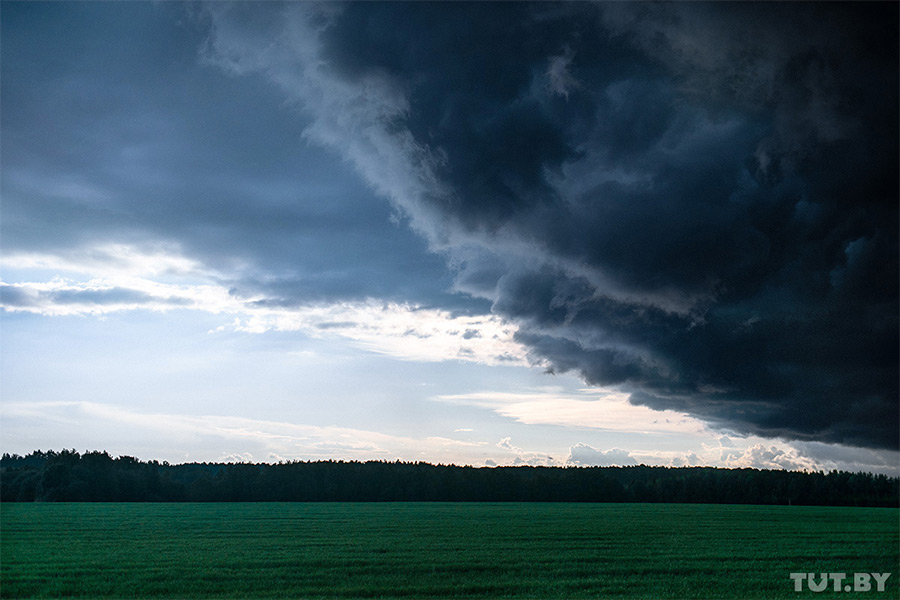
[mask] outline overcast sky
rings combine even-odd
[[[377,459],[467,464],[698,465],[861,470],[900,474],[898,295],[898,4],[466,3],[67,3],[2,3],[0,271],[2,311],[0,450],[22,454],[38,449],[100,450],[166,461]]]

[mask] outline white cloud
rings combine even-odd
[[[129,280],[136,273],[141,275],[135,279],[139,281],[141,277],[163,278],[170,276],[179,277],[215,274],[199,262],[184,256],[177,245],[158,243],[147,246],[140,246],[116,243],[105,243],[99,245],[69,250],[63,255],[34,252],[21,252],[7,253],[0,257],[0,266],[4,269],[53,271],[57,272],[92,273],[95,277],[105,279]]]
[[[559,466],[560,463],[550,455],[536,452],[528,452],[517,446],[511,443],[511,437],[504,437],[496,445],[496,446],[515,455],[510,462],[509,458],[498,464],[503,464],[509,466]],[[499,461],[488,460],[484,462],[488,466],[497,466]]]
[[[553,458],[552,456],[543,454],[532,453],[530,454],[523,454],[518,456],[512,461],[512,466],[560,466],[558,461]]]
[[[266,305],[261,297],[235,297],[214,271],[204,275],[200,264],[176,254],[173,248],[143,250],[137,247],[117,245],[100,247],[65,257],[43,254],[17,254],[3,257],[0,265],[6,271],[27,271],[29,276],[44,275],[43,280],[5,282],[0,305],[7,312],[25,312],[47,316],[100,316],[123,311],[145,310],[161,312],[176,310],[196,310],[230,317],[229,322],[212,329],[210,333],[232,331],[257,334],[273,331],[299,331],[313,338],[343,338],[367,350],[407,360],[428,361],[458,360],[493,365],[530,365],[525,348],[513,340],[517,327],[492,315],[456,315],[444,310],[376,300],[314,304],[287,307]]]
[[[566,427],[578,427],[620,432],[666,434],[707,434],[708,430],[705,424],[684,414],[671,411],[655,411],[646,407],[629,404],[626,392],[595,390],[581,390],[576,393],[559,391],[519,393],[489,391],[465,394],[436,396],[435,400],[485,408],[522,423],[532,425],[556,425]]]
[[[815,462],[801,455],[795,448],[758,443],[740,452],[735,451],[725,454],[724,461],[726,466],[735,468],[748,467],[762,469],[779,469],[813,471],[818,469]]]
[[[424,309],[413,305],[382,302],[372,300],[365,302],[348,302],[292,308],[241,308],[246,316],[235,325],[235,330],[256,333],[271,331],[302,331],[312,337],[342,336],[369,350],[404,359],[435,362],[454,359],[486,364],[527,365],[526,350],[512,339],[517,328],[492,315],[465,316],[438,309]],[[477,331],[479,336],[471,336],[471,331]]]
[[[510,437],[505,437],[500,440],[496,445],[497,447],[517,453],[521,453],[524,451],[519,447],[512,445]]]
[[[225,454],[216,462],[235,463],[251,463],[255,460],[252,454],[248,452],[242,453],[233,453]]]
[[[7,312],[25,312],[47,316],[100,316],[117,312],[138,310],[167,311],[175,309],[201,310],[215,314],[234,311],[238,307],[226,289],[220,286],[205,284],[193,284],[183,285],[162,283],[139,277],[79,280],[63,278],[56,276],[48,281],[11,283],[1,282],[5,285],[4,296],[0,301],[0,305]],[[15,301],[10,300],[11,295],[15,296]]]
[[[597,449],[582,443],[580,443],[570,448],[570,454],[567,460],[567,464],[582,466],[621,466],[636,465],[639,463],[627,451],[616,448],[610,449],[605,451]]]

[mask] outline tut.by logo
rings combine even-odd
[[[809,590],[813,592],[822,592],[829,588],[829,582],[833,592],[865,592],[872,591],[874,579],[875,591],[880,592],[885,591],[885,584],[891,573],[864,573],[853,573],[851,578],[845,573],[819,573],[817,578],[815,573],[790,573],[790,577],[794,583],[794,591],[801,592],[804,588],[804,580]]]

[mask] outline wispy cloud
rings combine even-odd
[[[81,447],[92,442],[88,430],[104,430],[112,452],[133,452],[142,445],[152,446],[159,458],[181,460],[230,460],[261,461],[272,455],[284,460],[348,459],[353,460],[422,460],[452,462],[463,464],[482,464],[485,444],[437,436],[412,437],[391,435],[370,430],[332,426],[324,426],[221,415],[197,415],[145,412],[121,406],[85,401],[57,401],[32,403],[4,403],[0,409],[4,421],[27,421],[46,432],[45,437],[64,447]],[[6,447],[17,441],[3,435]],[[221,448],[221,454],[210,455],[211,448]],[[169,454],[161,448],[178,448]]]
[[[447,310],[374,299],[299,305],[288,305],[269,301],[264,295],[238,296],[218,280],[214,271],[202,276],[198,264],[173,252],[147,251],[128,246],[103,246],[79,256],[62,257],[36,254],[16,254],[4,257],[0,265],[7,271],[45,275],[44,281],[0,282],[0,307],[9,312],[25,312],[47,316],[104,315],[116,312],[140,310],[161,311],[196,310],[228,317],[228,321],[210,332],[230,331],[259,334],[271,331],[298,331],[315,338],[343,338],[367,350],[407,360],[428,361],[458,360],[493,365],[527,365],[526,350],[513,339],[517,328],[496,316],[454,314]]]
[[[438,401],[479,407],[491,410],[498,414],[528,425],[553,425],[576,428],[586,428],[609,431],[651,434],[708,435],[708,429],[701,421],[673,411],[655,411],[645,407],[633,405],[628,402],[628,394],[617,391],[580,390],[576,392],[553,391],[520,393],[491,391],[437,396]]]

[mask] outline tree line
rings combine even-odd
[[[227,463],[191,463],[174,465],[156,461],[143,462],[131,456],[112,457],[106,452],[51,451],[36,451],[25,456],[4,454],[0,460],[0,501],[12,502],[51,501],[161,502],[306,501],[485,501],[650,502],[817,505],[899,507],[900,479],[879,474],[842,472],[800,472],[775,470],[637,466],[617,467],[474,467],[411,462],[297,461],[274,464]]]

